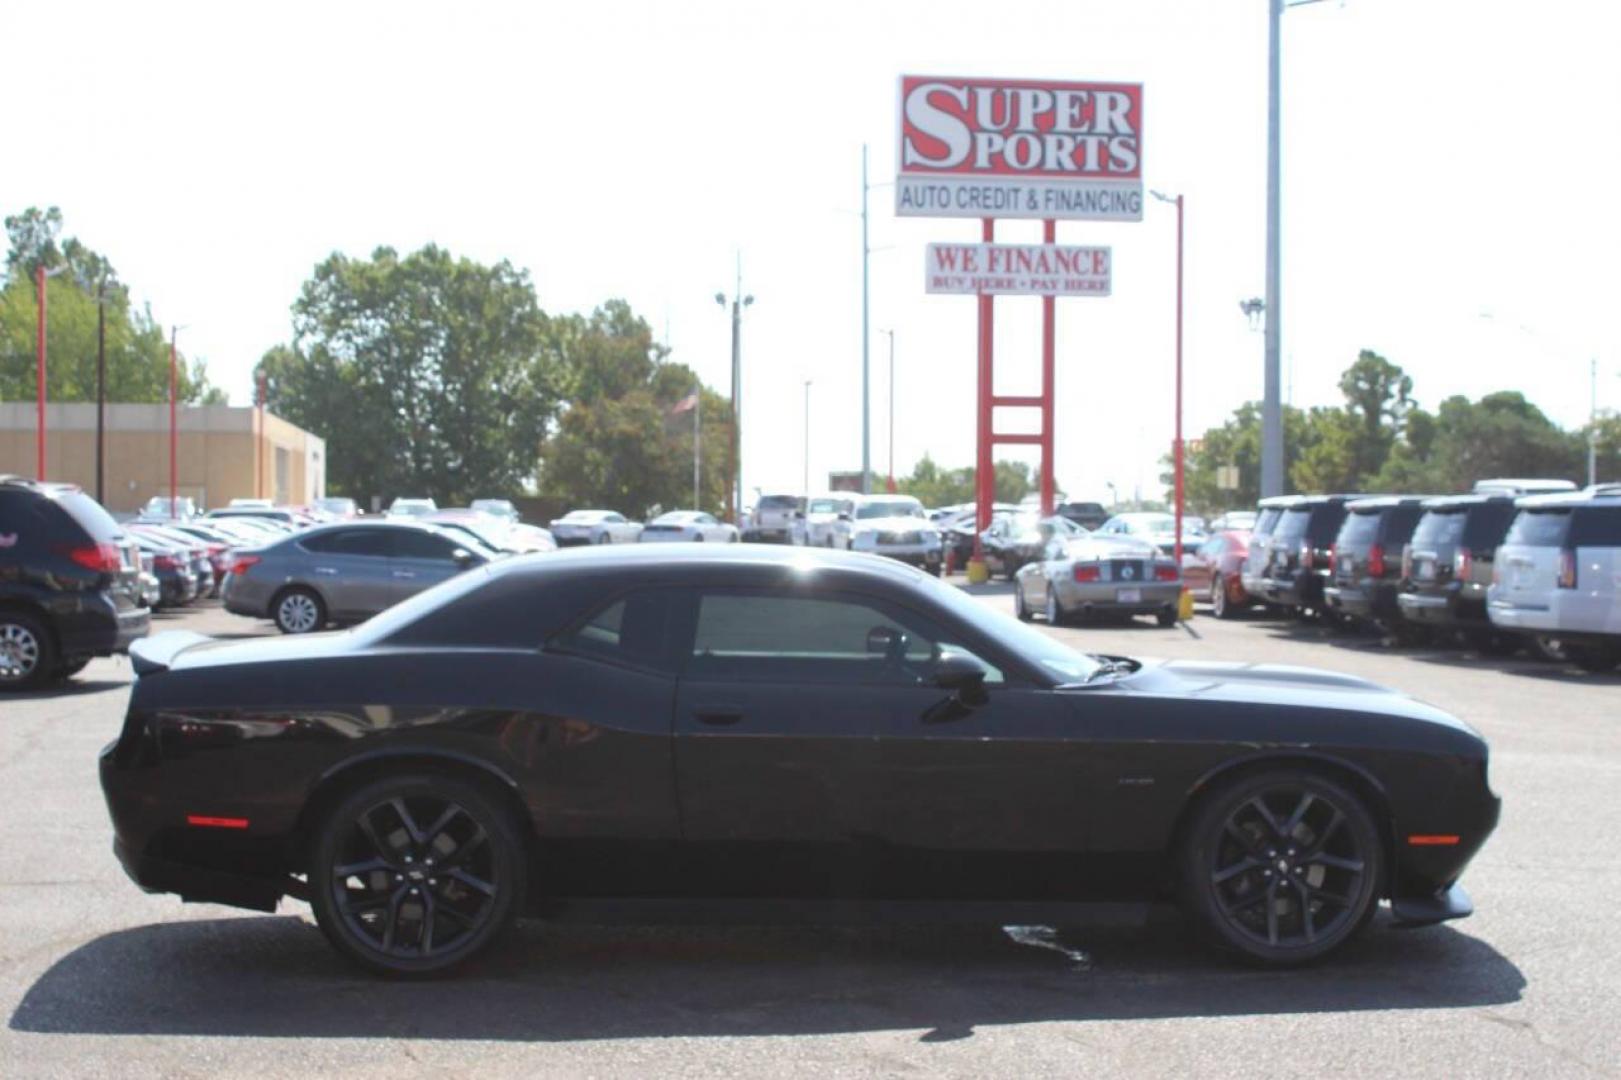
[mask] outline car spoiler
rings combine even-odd
[[[135,642],[131,647],[129,653],[134,671],[137,676],[143,676],[168,669],[176,657],[189,648],[213,640],[204,635],[189,631],[169,631]]]

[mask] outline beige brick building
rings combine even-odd
[[[208,508],[223,506],[234,497],[263,497],[280,503],[305,504],[326,494],[326,450],[324,440],[266,412],[260,432],[260,413],[252,407],[181,406],[178,412],[177,492]],[[150,497],[169,493],[169,414],[167,404],[108,404],[105,413],[105,505],[114,512],[138,510]],[[47,479],[75,483],[94,495],[96,488],[95,465],[96,409],[94,403],[65,403],[46,405]],[[0,402],[0,472],[33,477],[36,471],[36,405],[32,402]]]

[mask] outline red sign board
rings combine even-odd
[[[903,216],[1140,220],[1142,212],[1142,88],[1138,84],[905,76],[900,79],[897,214]]]

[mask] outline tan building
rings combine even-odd
[[[305,504],[326,494],[325,441],[265,411],[262,415],[253,407],[181,406],[178,411],[177,495],[191,497],[204,508],[222,507],[232,498],[269,498],[278,503]],[[105,504],[111,512],[138,511],[151,496],[168,494],[170,462],[168,404],[108,404],[105,411]],[[96,406],[92,403],[67,403],[46,405],[46,478],[76,484],[94,495],[96,487],[95,466]],[[0,472],[33,477],[36,471],[36,405],[32,402],[0,402]]]

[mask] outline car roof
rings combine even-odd
[[[1583,491],[1555,493],[1523,496],[1515,500],[1516,507],[1531,509],[1572,508],[1587,505],[1608,506],[1621,506],[1621,494],[1611,494],[1601,490],[1595,491]]]
[[[1300,495],[1284,495],[1263,498],[1258,501],[1258,509],[1287,509],[1306,498]]]
[[[1507,492],[1479,492],[1467,494],[1439,496],[1427,498],[1423,503],[1424,509],[1446,510],[1477,505],[1486,505],[1492,503],[1512,504],[1517,497]]]
[[[1323,494],[1300,496],[1296,497],[1296,502],[1283,508],[1287,510],[1308,510],[1336,503],[1343,503],[1374,498],[1378,496],[1351,494]]]
[[[1402,506],[1421,505],[1433,497],[1425,495],[1382,495],[1356,499],[1347,503],[1347,509],[1354,513],[1370,513]]]
[[[880,556],[831,549],[767,545],[626,545],[565,548],[539,559],[510,560],[490,567],[491,574],[527,573],[571,576],[593,573],[636,575],[656,584],[668,580],[670,575],[701,577],[716,571],[736,571],[748,576],[769,574],[772,570],[800,574],[824,571],[842,576],[906,584],[929,579],[929,575],[897,561]]]

